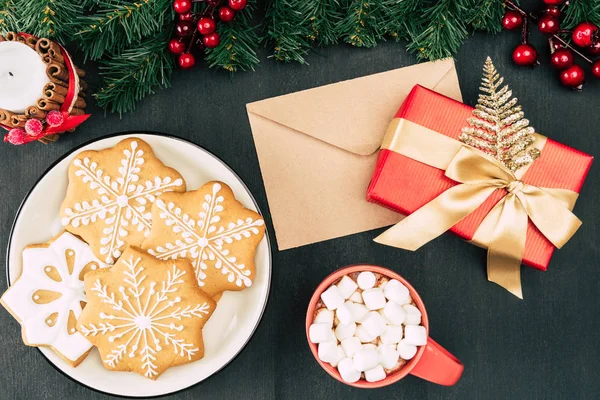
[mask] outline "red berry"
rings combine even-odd
[[[559,70],[563,70],[573,65],[574,61],[574,56],[571,50],[563,48],[555,51],[551,56],[551,63],[553,67]]]
[[[518,45],[513,51],[512,57],[513,61],[516,65],[523,66],[533,66],[537,61],[537,51],[533,46],[529,44],[524,43]]]
[[[600,60],[596,60],[592,66],[592,74],[598,79],[600,79]]]
[[[565,0],[543,0],[544,3],[548,5],[559,5]]]
[[[560,17],[561,13],[561,11],[558,7],[554,6],[550,6],[543,11],[543,13],[550,15],[557,18]]]
[[[229,7],[234,10],[237,11],[243,10],[246,6],[247,4],[247,0],[229,0]]]
[[[207,17],[203,17],[198,21],[198,25],[197,26],[198,30],[202,35],[206,35],[210,34],[214,32],[216,28],[216,24],[214,20],[214,19]]]
[[[581,23],[573,30],[572,37],[573,42],[578,46],[583,47],[587,47],[593,44],[593,35],[598,31],[598,27],[592,23],[586,22]]]
[[[186,45],[184,41],[180,38],[172,38],[169,42],[169,50],[172,54],[176,54],[177,55],[181,54],[185,51]]]
[[[521,14],[516,11],[512,10],[507,10],[504,15],[502,20],[502,24],[505,30],[513,30],[517,29],[522,26],[523,19]]]
[[[540,17],[538,21],[538,28],[541,33],[548,36],[556,34],[560,30],[560,25],[558,19],[551,15],[547,14]]]
[[[213,48],[217,47],[220,43],[220,37],[218,33],[215,32],[210,34],[203,37],[203,41],[204,45],[208,48]]]
[[[587,48],[588,53],[592,55],[593,56],[600,56],[600,40],[597,41],[592,44],[592,45]]]
[[[12,144],[17,145],[23,144],[27,142],[27,136],[24,130],[17,128],[13,129],[12,129],[5,135],[4,140],[4,142],[7,142]]]
[[[234,19],[235,15],[235,11],[233,11],[230,7],[226,6],[222,6],[219,10],[219,17],[221,21],[226,22],[230,22]]]
[[[180,21],[176,23],[175,29],[177,36],[182,37],[187,37],[191,35],[193,33],[194,27],[193,23],[189,21]]]
[[[570,88],[576,88],[584,83],[585,77],[585,73],[582,67],[576,64],[575,64],[560,73],[560,80],[563,85]]]
[[[40,134],[41,133],[43,129],[43,125],[41,121],[37,119],[29,119],[25,124],[25,131],[28,135],[32,136],[36,136]]]
[[[194,66],[195,62],[195,59],[193,55],[189,53],[184,53],[179,56],[178,63],[179,66],[184,69],[188,69]]]
[[[192,8],[192,4],[191,0],[175,0],[173,6],[175,10],[178,14],[184,14],[188,13],[191,9]]]
[[[53,110],[47,114],[46,118],[46,122],[50,127],[54,127],[62,125],[64,121],[64,117],[61,111]]]
[[[194,19],[194,13],[190,12],[182,14],[179,14],[179,20],[182,21],[193,21]]]

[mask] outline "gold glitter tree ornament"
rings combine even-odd
[[[507,84],[498,90],[504,81],[495,68],[489,56],[484,64],[481,90],[485,94],[480,94],[478,103],[473,111],[473,117],[468,119],[469,126],[463,128],[459,137],[460,141],[486,153],[498,160],[504,166],[513,171],[531,163],[540,155],[540,150],[534,147],[530,148],[535,140],[533,127],[529,126],[529,120],[525,119],[521,106],[517,104],[519,99],[512,97],[512,93]]]

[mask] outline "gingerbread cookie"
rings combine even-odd
[[[137,138],[130,138],[121,141],[114,147],[99,151],[83,151],[75,157],[69,167],[69,184],[66,197],[61,207],[61,221],[65,229],[83,238],[91,247],[98,258],[112,265],[128,245],[139,246],[150,231],[151,223],[151,206],[160,194],[171,191],[184,192],[186,188],[182,176],[175,170],[166,166],[156,157],[148,144]]]
[[[83,281],[86,273],[107,266],[96,258],[88,245],[69,233],[63,232],[45,244],[27,246],[23,252],[23,273],[3,295],[0,302],[22,324],[22,336],[26,345],[37,347],[44,346],[52,348],[61,358],[73,366],[77,366],[87,356],[93,345],[76,330],[76,322],[81,313],[86,300]]]
[[[236,200],[230,188],[222,182],[209,182],[197,190],[184,193],[168,193],[161,196],[152,206],[153,224],[150,235],[143,243],[143,248],[160,259],[174,259],[185,258],[192,261],[199,284],[207,294],[214,297],[226,290],[241,290],[251,285],[255,274],[254,259],[256,248],[265,232],[264,222],[259,214],[246,208]]]
[[[216,303],[200,289],[196,281],[191,263],[187,260],[160,261],[137,248],[128,247],[112,268],[91,272],[84,278],[88,303],[77,323],[77,329],[99,349],[103,365],[109,370],[132,371],[154,380],[168,368],[198,360],[204,356],[202,329],[215,309]]]

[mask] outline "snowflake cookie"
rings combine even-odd
[[[209,182],[197,190],[181,194],[177,193],[168,193],[161,196],[152,206],[153,224],[150,235],[143,243],[143,248],[158,258],[162,260],[184,258],[192,261],[199,284],[207,294],[214,297],[226,290],[238,291],[250,286],[255,275],[254,258],[256,248],[263,237],[265,229],[263,220],[259,214],[246,208],[236,200],[232,191],[227,185],[221,182]]]
[[[85,279],[85,285],[88,303],[77,323],[77,329],[99,349],[103,365],[109,370],[132,371],[154,380],[169,367],[188,363],[201,359],[204,355],[202,329],[217,305],[197,284],[191,264],[188,260],[161,261],[136,248],[128,247],[113,267],[88,274]]]
[[[86,301],[84,290],[84,276],[89,272],[107,266],[96,258],[88,245],[69,233],[63,232],[45,244],[27,246],[23,252],[23,267],[22,274],[4,294],[0,300],[3,305],[22,325],[22,336],[25,344],[36,347],[44,346],[52,348],[61,358],[73,366],[77,366],[87,356],[93,345],[76,330],[76,322]]]
[[[155,157],[149,145],[138,138],[129,138],[120,142],[114,147],[98,151],[84,151],[77,155],[69,166],[69,184],[66,197],[61,207],[61,221],[65,229],[83,238],[91,247],[98,258],[112,265],[128,245],[139,246],[151,230],[151,205],[160,194],[171,191],[184,192],[186,188],[183,178],[177,171],[164,165],[160,160]]]

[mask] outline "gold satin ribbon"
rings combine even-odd
[[[405,120],[399,120],[405,122],[395,123],[393,140],[387,134],[383,146],[401,154],[441,169],[445,169],[445,175],[460,184],[451,188],[376,238],[376,242],[413,251],[442,234],[480,206],[495,190],[505,189],[509,192],[488,214],[477,231],[474,240],[488,248],[488,280],[497,283],[521,299],[520,266],[524,252],[528,219],[532,221],[544,236],[557,248],[561,248],[579,228],[581,222],[571,211],[578,196],[575,192],[565,189],[536,187],[523,182],[496,160],[479,151],[441,134]],[[454,154],[445,168],[439,168],[449,157],[441,155],[444,144],[451,145],[445,150]],[[427,147],[433,143],[433,152],[427,153]]]

